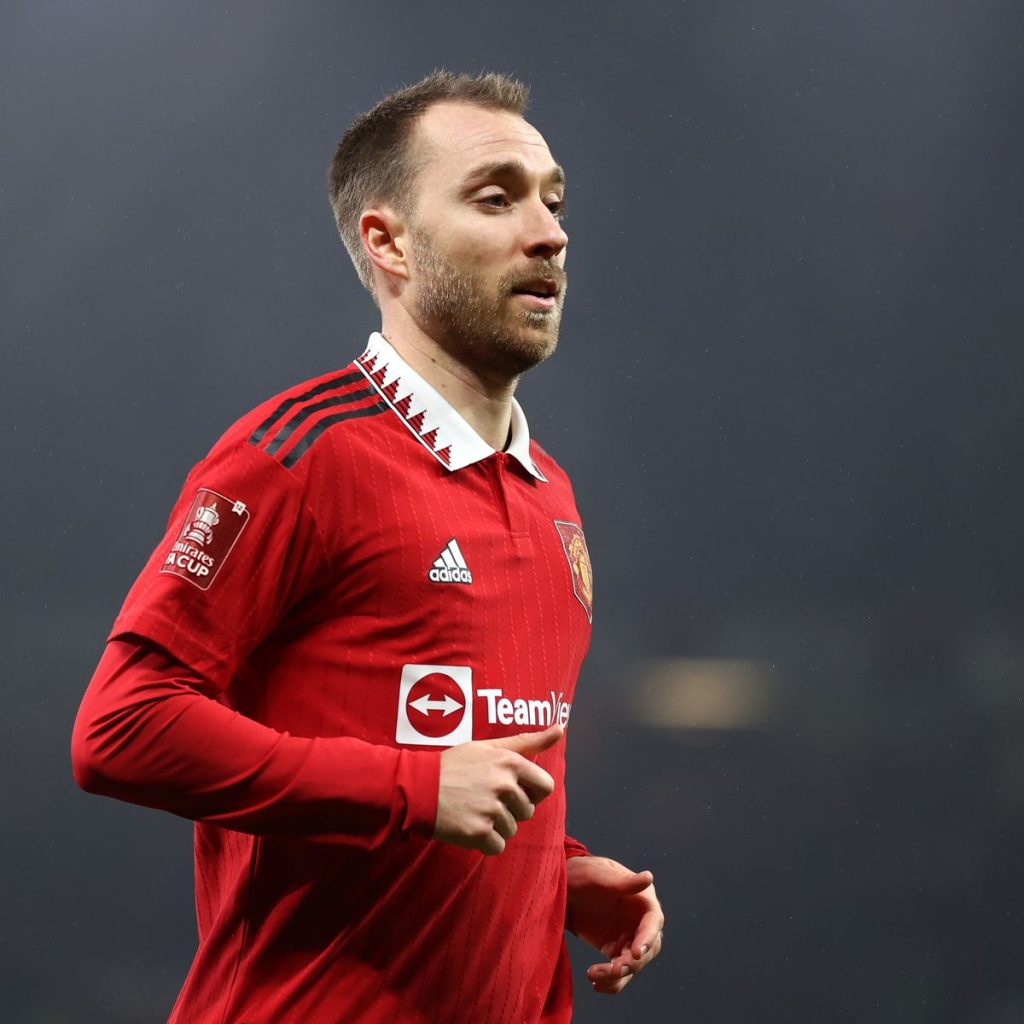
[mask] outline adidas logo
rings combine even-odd
[[[453,583],[472,584],[472,575],[463,556],[456,539],[452,538],[434,562],[428,574],[430,581],[437,583]]]

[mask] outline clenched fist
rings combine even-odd
[[[495,855],[503,851],[507,841],[517,833],[517,822],[530,819],[538,803],[554,791],[554,781],[548,773],[528,759],[551,747],[563,736],[564,730],[559,724],[540,732],[524,733],[505,739],[467,742],[444,751],[441,756],[439,795],[434,835],[437,840]]]

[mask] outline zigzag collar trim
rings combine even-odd
[[[482,439],[453,407],[428,383],[408,365],[381,334],[374,332],[370,337],[366,350],[355,361],[356,365],[417,440],[444,466],[451,471],[462,469],[495,454],[495,450]],[[507,450],[535,479],[547,482],[530,455],[530,438],[527,420],[519,403],[513,397],[511,417],[511,442]]]

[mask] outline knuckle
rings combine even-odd
[[[516,781],[513,776],[503,775],[497,781],[495,788],[499,796],[505,797],[513,795],[517,787]]]

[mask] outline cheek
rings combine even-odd
[[[466,276],[471,278],[476,289],[488,294],[494,294],[501,286],[501,278],[508,273],[509,262],[488,249],[475,246],[471,246],[455,255],[456,264]]]
[[[443,224],[438,225],[438,239],[446,250],[455,258],[467,265],[491,268],[504,268],[521,253],[516,232],[510,216],[490,216],[472,212],[460,212],[445,219]]]
[[[462,239],[460,244],[453,250],[453,257],[462,265],[478,274],[496,278],[509,267],[510,259],[508,251],[497,240],[490,238],[488,232],[481,230],[471,237]]]

